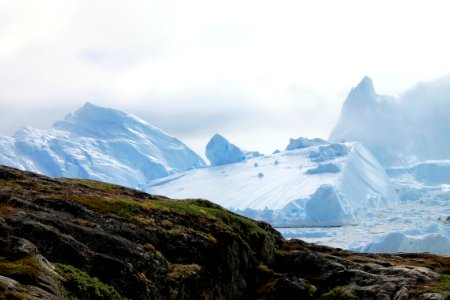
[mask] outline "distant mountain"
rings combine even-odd
[[[386,206],[397,202],[398,198],[387,175],[379,163],[364,147],[357,143],[335,143],[275,153],[271,155],[253,158],[237,164],[231,164],[188,171],[164,178],[155,180],[141,188],[148,192],[176,198],[201,198],[208,199],[233,211],[251,218],[268,222],[275,226],[322,226],[354,224],[372,208]]]
[[[113,109],[101,107],[87,103],[74,113],[67,115],[64,120],[56,122],[50,130],[43,130],[27,127],[21,129],[12,136],[0,136],[0,164],[6,165],[55,177],[87,178],[115,183],[131,187],[135,187],[140,183],[153,179],[163,177],[178,172],[206,166],[204,161],[188,147],[179,140],[133,115]]]
[[[340,118],[330,137],[330,141],[358,141],[367,147],[380,161],[385,166],[408,166],[424,160],[435,160],[450,159],[450,119],[447,115],[450,111],[450,76],[430,82],[420,83],[396,97],[378,95],[375,91],[371,78],[366,77],[354,88],[350,92],[343,105]]]
[[[246,160],[253,157],[257,157],[263,155],[258,152],[254,151],[247,151],[242,149],[231,143],[225,138],[219,134],[215,134],[207,144],[205,153],[212,166],[225,165],[225,164],[234,163]]]

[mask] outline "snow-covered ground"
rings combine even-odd
[[[266,221],[276,226],[316,226],[357,224],[371,208],[386,207],[398,202],[398,198],[384,170],[373,156],[358,143],[334,144],[329,144],[280,152],[271,155],[252,158],[242,162],[207,168],[198,169],[155,180],[142,187],[147,192],[164,195],[177,199],[194,198],[203,198],[208,199],[238,213],[254,219]]]

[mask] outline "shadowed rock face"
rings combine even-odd
[[[255,222],[227,211],[213,203],[203,200],[176,201],[101,182],[69,179],[55,179],[0,166],[0,292],[12,298],[25,295],[32,299],[57,299],[83,295],[80,283],[86,285],[85,292],[94,285],[99,287],[100,295],[89,294],[91,298],[120,299],[124,297],[131,299],[316,299],[346,295],[352,299],[414,299],[425,293],[432,294],[442,283],[440,274],[450,272],[450,258],[424,254],[395,255],[359,254],[332,248],[308,244],[298,240],[285,240],[266,223]]]

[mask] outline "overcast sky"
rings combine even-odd
[[[447,35],[450,24],[448,1],[367,1],[361,0],[257,1],[171,0],[149,1],[93,0],[79,1],[41,1],[0,0],[0,134],[11,134],[22,126],[29,125],[40,128],[49,128],[54,121],[77,109],[86,101],[131,112],[181,139],[202,154],[207,141],[214,133],[219,132],[243,148],[267,153],[286,146],[289,138],[302,136],[327,138],[339,115],[340,108],[349,90],[367,74],[373,79],[378,93],[396,94],[418,82],[430,80],[450,73],[450,40]]]

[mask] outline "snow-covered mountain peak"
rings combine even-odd
[[[51,129],[37,129],[30,127],[24,127],[10,137],[0,137],[0,163],[17,168],[36,172],[54,177],[73,177],[95,179],[135,187],[141,182],[166,176],[178,172],[206,166],[204,161],[181,141],[131,114],[113,109],[96,106],[91,103],[87,103],[75,112],[67,115],[64,120],[56,122]]]
[[[365,79],[355,88],[349,94],[343,105],[338,123],[330,135],[329,141],[358,141],[368,148],[380,161],[385,166],[407,166],[425,160],[435,159],[439,160],[450,159],[450,120],[446,114],[450,109],[450,78],[448,76],[429,82],[420,83],[396,97],[378,95],[373,92],[373,86],[370,79]]]
[[[153,126],[141,119],[133,115],[114,109],[98,106],[88,102],[75,112],[67,115],[64,120],[58,121],[53,125],[52,129],[68,131],[85,136],[106,138],[107,137],[114,137],[128,135],[133,132],[134,133],[139,132],[143,133],[164,134],[161,130]]]
[[[73,113],[71,113],[66,116],[64,121],[72,122],[77,123],[85,122],[94,123],[109,123],[122,124],[127,122],[130,117],[134,119],[131,115],[121,111],[109,108],[107,108],[95,105],[87,101],[83,106]]]
[[[366,94],[375,94],[375,90],[372,79],[370,77],[366,76],[364,76],[362,80],[359,83],[353,90],[356,91],[360,91],[365,93]]]
[[[354,110],[355,109],[365,109],[369,106],[374,102],[375,102],[378,95],[376,94],[372,79],[366,75],[359,83],[356,87],[352,88],[345,101],[344,106]]]
[[[13,136],[15,137],[19,137],[24,135],[28,135],[33,133],[39,131],[39,129],[34,128],[30,126],[26,125],[15,132]]]

